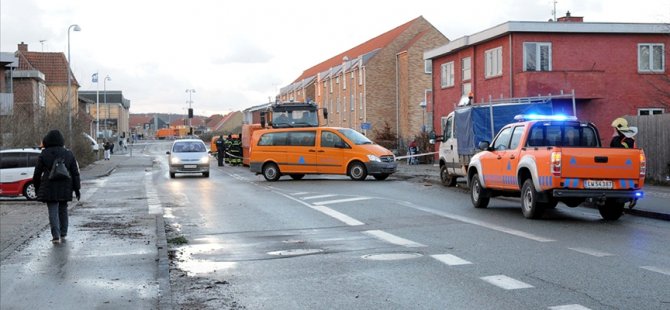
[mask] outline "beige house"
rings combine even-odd
[[[105,91],[79,91],[79,97],[86,99],[86,102],[90,102],[87,107],[86,110],[93,120],[93,126],[97,128],[95,125],[96,120],[98,117],[98,106],[99,108],[99,129],[98,138],[111,138],[115,137],[128,138],[131,132],[129,124],[130,112],[130,101],[124,97],[122,91],[107,90]]]
[[[280,101],[315,101],[321,108],[326,107],[329,112],[327,125],[352,128],[374,138],[374,132],[379,132],[388,124],[392,132],[398,136],[398,149],[404,149],[423,130],[429,131],[432,117],[426,113],[425,107],[430,94],[432,75],[423,58],[423,52],[448,43],[448,39],[423,17],[419,17],[307,69],[291,84],[282,88],[279,95]]]

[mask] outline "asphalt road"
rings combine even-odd
[[[618,222],[604,222],[596,210],[585,208],[556,208],[541,220],[527,220],[522,217],[516,200],[494,199],[488,210],[473,209],[465,192],[421,182],[405,181],[392,177],[385,181],[355,182],[344,176],[308,176],[299,182],[286,178],[271,183],[241,167],[214,167],[210,178],[183,176],[169,180],[164,159],[162,173],[153,178],[166,219],[189,243],[179,248],[179,267],[191,275],[229,282],[237,303],[250,309],[311,309],[315,308],[400,309],[666,309],[670,306],[670,249],[667,245],[668,222],[626,215]]]

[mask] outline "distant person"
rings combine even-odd
[[[110,158],[111,153],[111,149],[110,142],[109,141],[105,141],[103,144],[104,154],[104,160],[109,160]]]
[[[110,154],[113,154],[114,152],[115,143],[110,142]]]
[[[629,127],[626,119],[622,118],[617,118],[611,124],[614,129],[613,139],[610,144],[610,147],[615,148],[636,148],[634,137],[638,131],[637,127]]]
[[[218,139],[216,141],[216,146],[217,156],[218,166],[224,166],[224,142],[223,135],[220,135]]]
[[[43,140],[44,148],[38,158],[33,177],[35,189],[37,193],[37,200],[46,203],[48,208],[49,220],[52,237],[52,243],[56,244],[66,237],[68,230],[68,202],[72,200],[73,191],[78,201],[81,197],[80,192],[80,174],[77,161],[73,153],[64,147],[64,138],[61,132],[57,130],[52,130],[47,133]],[[57,166],[53,163],[61,160],[67,169],[69,176],[63,176],[57,179],[50,176],[52,171]]]

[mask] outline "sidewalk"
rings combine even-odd
[[[625,208],[625,213],[633,215],[646,217],[665,220],[670,220],[670,207],[666,202],[670,197],[670,187],[650,185],[644,185],[645,198],[639,200],[636,206],[632,209]],[[431,164],[409,165],[404,161],[400,161],[398,167],[398,171],[395,176],[406,178],[419,178],[431,183],[440,184],[439,167],[437,164]],[[459,179],[459,187],[466,184],[460,184],[466,180]]]
[[[148,213],[145,185],[149,180],[146,173],[153,165],[152,158],[138,154],[132,157],[124,152],[115,152],[109,161],[101,160],[81,169],[82,183],[82,200],[70,203],[70,224],[67,238],[61,244],[52,244],[46,216],[46,209],[41,203],[38,207],[39,216],[30,213],[20,214],[32,228],[32,233],[23,233],[23,239],[2,250],[2,264],[0,268],[0,309],[115,309],[124,308],[147,309],[168,308],[163,304],[169,297],[169,278],[164,230],[162,215]],[[100,178],[113,173],[115,178]],[[31,222],[30,218],[38,218]]]

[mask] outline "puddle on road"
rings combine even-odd
[[[325,251],[322,249],[290,249],[288,250],[282,250],[269,252],[266,254],[277,256],[292,256],[307,255],[321,253]]]
[[[387,253],[385,254],[375,254],[363,255],[362,257],[363,259],[372,260],[383,261],[400,260],[411,259],[416,258],[424,256],[423,255],[419,253]]]

